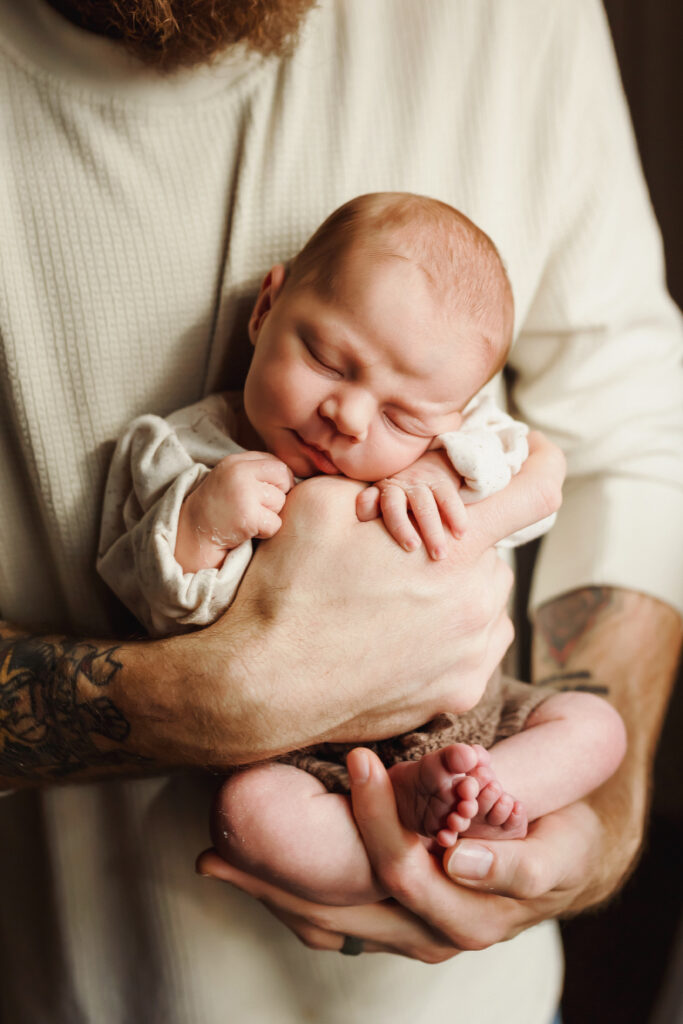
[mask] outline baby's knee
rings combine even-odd
[[[214,799],[210,819],[211,838],[214,845],[222,856],[234,863],[238,861],[265,819],[269,792],[271,788],[269,776],[270,764],[237,771],[223,783]]]

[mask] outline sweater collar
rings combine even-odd
[[[233,47],[211,65],[164,75],[146,66],[126,52],[117,41],[86,31],[73,24],[43,0],[0,0],[0,47],[9,51],[23,66],[58,80],[63,85],[107,97],[163,105],[171,105],[205,98],[232,86],[246,75],[270,60],[239,46]]]

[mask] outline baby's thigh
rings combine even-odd
[[[348,796],[336,793],[330,793],[320,781],[312,775],[291,765],[271,762],[236,772],[224,782],[215,798],[210,821],[212,838],[217,850],[233,862],[241,854],[251,859],[268,860],[273,856],[281,857],[283,848],[301,847],[305,842],[315,847],[327,837],[343,845],[357,845],[359,839]]]
[[[310,774],[294,767],[276,762],[270,762],[240,770],[224,781],[215,798],[211,818],[212,836],[215,843],[224,842],[234,834],[243,835],[264,828],[282,827],[293,817],[298,816],[307,802],[315,797],[329,795],[321,782]]]
[[[213,842],[220,855],[237,867],[281,885],[307,899],[334,904],[358,903],[381,898],[373,881],[372,871],[353,817],[349,798],[341,794],[328,792],[317,778],[293,766],[277,763],[269,763],[236,773],[223,784],[215,799],[211,824]]]

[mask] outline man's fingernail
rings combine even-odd
[[[370,770],[369,760],[366,752],[362,750],[355,750],[349,756],[347,760],[347,767],[351,781],[358,784],[362,784],[368,781]]]
[[[448,860],[446,869],[449,876],[453,878],[472,879],[481,879],[487,876],[492,864],[493,856],[489,849],[474,843],[469,843],[458,846]]]

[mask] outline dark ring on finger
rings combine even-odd
[[[364,950],[364,943],[362,939],[351,935],[345,935],[343,943],[340,950],[341,954],[349,956],[356,956],[361,954]]]

